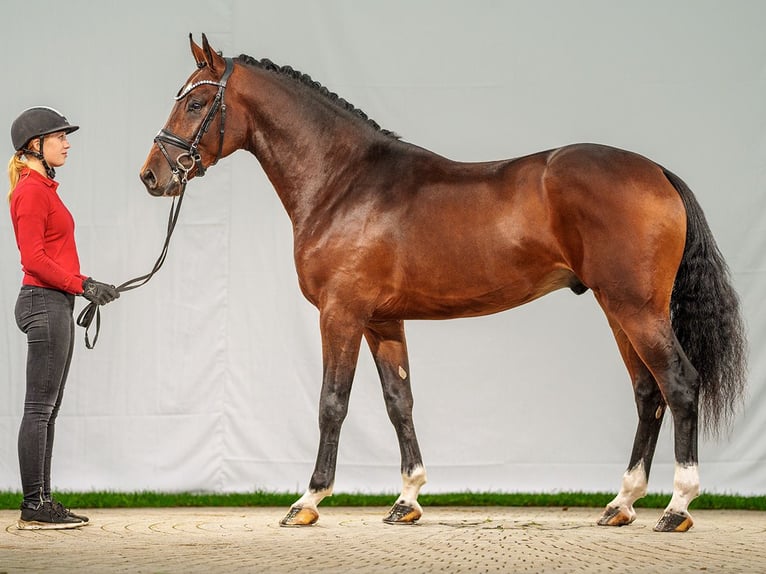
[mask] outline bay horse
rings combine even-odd
[[[423,513],[417,497],[427,478],[412,418],[413,402],[404,321],[481,316],[510,309],[564,287],[579,295],[590,289],[606,316],[632,383],[639,418],[634,443],[620,489],[597,520],[599,525],[622,526],[635,520],[634,502],[644,496],[660,428],[667,408],[673,417],[675,466],[672,498],[654,528],[658,531],[687,531],[693,524],[687,507],[699,493],[698,456],[699,409],[712,434],[731,421],[743,397],[746,377],[746,344],[738,297],[732,286],[729,272],[695,196],[680,178],[642,155],[602,145],[575,144],[514,159],[473,163],[456,162],[406,142],[303,73],[244,55],[228,59],[215,51],[203,33],[201,47],[189,36],[196,67],[176,96],[168,121],[156,137],[139,176],[152,196],[179,196],[188,181],[240,148],[255,154],[293,223],[295,263],[301,292],[319,310],[323,371],[318,420],[320,437],[315,466],[306,490],[279,523],[284,526],[308,526],[319,520],[318,504],[333,491],[340,430],[345,417],[362,338],[366,339],[381,381],[387,413],[396,431],[401,455],[402,491],[383,521],[393,524],[413,524]]]

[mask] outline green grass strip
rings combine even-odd
[[[301,493],[281,493],[258,491],[247,493],[208,493],[124,492],[98,491],[94,492],[62,492],[53,494],[65,505],[72,508],[135,508],[168,507],[288,507],[300,497]],[[451,506],[558,507],[603,507],[614,497],[614,493],[595,493],[567,492],[548,494],[534,493],[460,492],[439,494],[422,494],[418,500],[424,507]],[[766,511],[766,496],[748,496],[712,494],[702,493],[691,505],[692,509],[749,510]],[[356,507],[373,506],[391,506],[395,501],[397,494],[368,494],[338,493],[323,500],[322,506]],[[649,494],[636,503],[635,507],[652,508],[664,508],[670,500],[670,494]],[[20,492],[2,491],[0,495],[0,509],[18,509],[22,498]]]

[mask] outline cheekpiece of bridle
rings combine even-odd
[[[212,85],[218,87],[218,91],[205,117],[192,141],[186,139],[162,128],[154,139],[154,141],[168,162],[172,172],[174,180],[185,187],[190,172],[196,167],[196,174],[201,177],[205,174],[206,169],[202,162],[198,147],[201,139],[208,130],[216,114],[220,109],[219,147],[215,158],[209,167],[215,164],[220,158],[222,152],[225,127],[226,107],[224,100],[225,88],[233,69],[233,59],[225,58],[225,71],[219,81],[209,80],[198,81],[181,88],[175,97],[175,101],[180,101],[196,88],[202,85]],[[185,151],[173,160],[167,150],[165,143]],[[208,64],[198,62],[198,67],[202,68]]]

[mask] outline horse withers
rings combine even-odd
[[[711,432],[730,422],[742,397],[746,378],[746,346],[738,301],[727,268],[695,196],[680,178],[651,160],[631,152],[601,145],[576,144],[509,160],[474,163],[456,162],[404,141],[301,72],[243,55],[229,59],[217,53],[203,34],[201,47],[189,36],[196,67],[179,92],[165,127],[158,134],[140,174],[150,195],[171,196],[181,194],[187,182],[239,148],[255,154],[282,202],[293,225],[295,262],[302,294],[319,310],[323,363],[319,416],[320,439],[315,467],[307,488],[280,523],[284,526],[312,525],[318,519],[318,504],[333,491],[340,430],[346,413],[362,337],[366,340],[380,376],[388,415],[396,431],[401,453],[402,490],[384,522],[410,525],[423,515],[417,497],[427,478],[412,418],[413,401],[403,321],[478,316],[508,310],[565,287],[579,294],[591,290],[607,318],[632,383],[638,415],[637,431],[620,491],[601,514],[598,524],[620,526],[635,520],[634,502],[646,494],[652,459],[665,411],[669,409],[674,423],[675,472],[672,497],[655,527],[659,531],[684,531],[693,525],[687,507],[699,493],[698,446],[699,409]]]

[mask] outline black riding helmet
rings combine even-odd
[[[30,108],[22,112],[13,123],[11,127],[11,138],[15,150],[20,151],[32,138],[46,135],[57,132],[62,131],[68,134],[78,130],[79,126],[71,125],[64,116],[53,108],[40,106]]]
[[[16,118],[11,127],[11,137],[14,149],[34,156],[42,161],[47,173],[51,179],[55,177],[55,170],[48,166],[42,154],[27,148],[27,144],[34,138],[40,138],[40,150],[42,150],[44,136],[50,134],[63,131],[68,134],[78,130],[79,126],[71,125],[61,113],[50,107],[39,106],[26,109]]]

